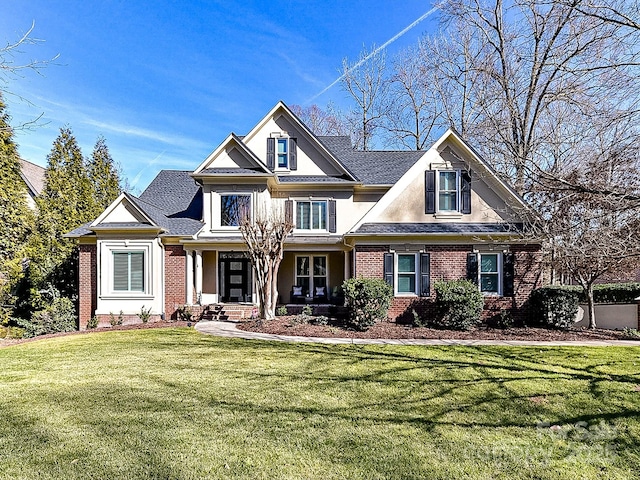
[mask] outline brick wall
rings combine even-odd
[[[177,308],[185,303],[186,293],[186,256],[184,248],[181,246],[166,245],[165,248],[165,315],[166,320],[173,319],[177,319]]]
[[[430,253],[431,271],[431,289],[432,297],[395,297],[389,311],[389,318],[401,322],[412,322],[412,310],[426,317],[435,315],[433,283],[440,280],[466,279],[466,270],[467,254],[473,251],[473,245],[429,246],[426,251]],[[517,321],[525,321],[527,316],[527,305],[529,296],[532,290],[542,285],[542,256],[539,245],[511,245],[510,250],[515,256],[514,287],[514,297],[486,297],[483,320],[508,309]],[[387,246],[357,246],[356,251],[356,275],[371,278],[383,278],[384,253],[389,251]]]
[[[82,330],[86,329],[87,324],[95,312],[97,305],[97,245],[79,245],[79,266],[78,270],[79,280],[79,292],[78,307],[79,329]]]

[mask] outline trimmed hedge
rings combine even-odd
[[[633,303],[636,298],[640,297],[640,283],[636,282],[631,282],[629,283],[607,284],[602,284],[594,285],[594,301],[597,303]],[[586,295],[581,295],[581,302],[586,302]]]
[[[436,293],[436,318],[431,322],[434,327],[441,328],[459,330],[468,330],[479,323],[484,305],[484,299],[476,284],[468,280],[454,280],[450,281],[439,281],[434,284],[434,289]]]
[[[529,323],[532,325],[540,325],[553,328],[564,329],[568,328],[574,323],[578,310],[578,305],[582,291],[582,287],[566,286],[546,286],[533,291],[530,296],[530,312],[532,317]]]

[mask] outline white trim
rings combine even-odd
[[[300,234],[309,233],[315,234],[322,233],[329,233],[329,198],[319,198],[310,197],[306,198],[289,198],[293,201],[294,231],[292,232]],[[325,211],[325,228],[316,229],[312,228],[307,229],[303,228],[298,228],[297,223],[298,219],[297,210],[298,203],[310,203],[310,214],[309,223],[311,228],[313,222],[312,211],[312,202],[324,202],[325,206],[324,213]]]
[[[444,169],[435,169],[435,195],[436,215],[440,218],[447,216],[447,217],[462,216],[461,211],[461,172],[459,169],[448,168]],[[447,173],[447,172],[456,174],[455,185],[456,201],[456,208],[452,210],[440,210],[440,173]]]
[[[216,229],[231,231],[238,231],[240,226],[222,225],[222,196],[249,196],[250,218],[254,219],[254,192],[252,191],[247,192],[243,191],[222,191],[218,192],[211,192],[218,195],[219,199],[219,202],[211,202],[213,211],[214,203],[217,203],[218,208],[217,217],[217,222],[215,226],[213,224],[213,220],[214,212],[212,212],[212,230],[218,230]]]
[[[299,277],[297,269],[298,263],[298,258],[304,257],[309,259],[309,274],[306,276],[300,276],[300,278],[308,278],[309,282],[309,290],[308,294],[311,298],[315,296],[315,286],[313,282],[313,276],[322,277],[321,275],[314,275],[314,259],[321,257],[325,259],[325,294],[328,298],[330,293],[329,290],[329,257],[327,254],[317,255],[310,253],[307,254],[296,254],[294,257],[294,286],[299,286],[298,281],[298,277]]]
[[[478,275],[477,279],[478,283],[478,287],[481,293],[485,296],[503,296],[503,278],[504,274],[503,267],[503,253],[496,251],[480,251],[476,253],[477,257],[478,267]],[[491,255],[495,255],[497,258],[497,269],[498,291],[496,292],[486,291],[488,292],[482,291],[482,281],[481,283],[482,272],[481,263],[483,255],[487,256]],[[495,274],[492,272],[485,272],[485,274]]]
[[[404,252],[394,251],[394,296],[399,297],[415,297],[419,296],[420,265],[420,252],[410,252],[402,251]],[[398,267],[398,258],[400,255],[405,256],[414,256],[414,292],[398,292],[398,277],[399,273],[405,274],[411,272],[399,272]]]

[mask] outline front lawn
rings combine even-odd
[[[443,478],[620,479],[639,478],[636,467],[640,464],[640,349],[631,347],[559,348],[353,346],[272,343],[208,337],[185,327],[72,335],[27,343],[0,349],[0,478],[304,478]]]

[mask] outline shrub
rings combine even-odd
[[[421,317],[415,309],[411,309],[412,321],[412,325],[415,327],[426,327],[428,326],[428,322],[425,318]]]
[[[636,340],[640,339],[640,333],[637,329],[629,328],[624,328],[622,332],[623,333],[623,337],[630,339]]]
[[[454,280],[450,281],[439,281],[435,283],[434,287],[436,294],[436,315],[433,321],[433,327],[460,330],[467,330],[479,323],[484,305],[484,299],[477,286],[468,280]]]
[[[70,298],[62,297],[56,297],[49,306],[42,310],[34,312],[30,320],[18,320],[19,325],[24,328],[24,337],[30,337],[52,333],[72,331],[76,329],[76,324],[77,320],[73,303]]]
[[[325,326],[329,324],[329,319],[327,316],[321,315],[317,315],[319,316],[311,317],[308,322],[314,325]]]
[[[515,322],[510,310],[506,309],[502,309],[500,312],[487,319],[487,326],[492,327],[490,328],[505,329],[510,328],[514,326]]]
[[[276,315],[279,316],[284,316],[288,315],[288,312],[286,306],[282,305],[276,308]]]
[[[186,321],[188,322],[192,320],[193,314],[191,307],[187,305],[182,305],[184,306],[180,306],[177,310],[178,319],[182,321]]]
[[[594,285],[593,289],[594,293],[594,301],[597,303],[633,303],[636,298],[640,296],[640,283],[636,282],[631,282],[629,283],[607,284],[602,284]],[[586,302],[586,294],[581,294],[581,302]]]
[[[111,326],[123,325],[123,311],[121,310],[117,318],[114,316],[112,312],[110,312],[110,322]]]
[[[305,305],[302,309],[302,315],[311,316],[313,315],[313,307],[310,305]]]
[[[97,317],[95,316],[93,316],[87,323],[87,328],[89,329],[93,329],[97,328],[99,322]]]
[[[22,328],[10,326],[0,326],[0,338],[7,339],[19,339],[23,337],[26,331]]]
[[[344,281],[342,286],[345,294],[345,304],[348,308],[348,318],[347,322],[349,326],[357,330],[367,330],[378,320],[386,318],[393,296],[393,288],[382,279],[351,278]]]
[[[144,304],[141,308],[140,313],[136,314],[141,320],[143,323],[147,323],[149,320],[151,316],[151,312],[152,308],[150,306],[149,308],[145,310]]]
[[[532,317],[529,323],[533,325],[539,325],[553,328],[564,329],[568,328],[574,324],[578,310],[578,304],[582,291],[582,287],[568,286],[546,286],[537,289],[532,292],[530,296],[530,309]]]

